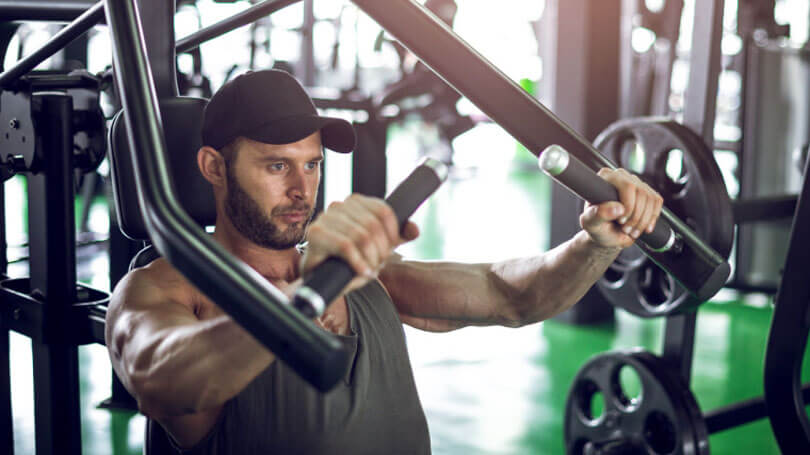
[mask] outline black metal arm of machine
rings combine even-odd
[[[551,145],[540,156],[538,162],[539,167],[556,181],[586,201],[592,204],[599,204],[609,201],[619,201],[618,190],[604,180],[600,178],[596,172],[589,168],[562,148],[556,145]],[[661,219],[656,223],[654,232],[642,234],[639,239],[651,249],[660,252],[675,250],[682,248],[682,240],[674,233],[667,220]]]
[[[201,29],[177,41],[176,45],[177,53],[184,53],[197,48],[203,43],[220,36],[242,26],[248,25],[258,20],[290,5],[297,3],[302,0],[267,0],[256,4],[245,10],[209,26]]]
[[[598,152],[591,143],[559,119],[549,110],[500,71],[462,40],[439,19],[422,6],[410,0],[352,0],[355,4],[377,22],[461,94],[469,99],[491,118],[537,156],[549,145],[556,143],[596,172],[602,167],[615,168],[614,164]],[[642,245],[646,254],[693,293],[702,297],[714,295],[726,280],[722,275],[729,267],[722,256],[701,239],[681,220],[665,208],[660,215],[683,241],[683,247],[680,251],[656,252]]]
[[[320,390],[327,391],[338,382],[344,373],[348,358],[342,344],[337,338],[318,328],[291,306],[287,297],[248,266],[230,254],[201,230],[181,208],[169,180],[166,148],[154,82],[146,57],[141,24],[133,1],[108,0],[105,5],[107,20],[113,38],[116,81],[126,114],[128,135],[134,163],[138,195],[141,201],[148,231],[154,243],[163,256],[205,294],[217,301],[227,313],[302,377]]]
[[[619,200],[618,191],[575,157],[562,148],[556,145],[551,145],[539,157],[539,167],[556,181],[587,201],[594,204]],[[680,254],[684,246],[683,240],[673,229],[668,221],[663,218],[659,218],[652,233],[640,235],[638,244],[648,251],[663,253]],[[702,286],[696,289],[682,283],[688,289],[701,301],[705,301],[711,298],[724,284],[730,273],[730,267],[727,262],[722,262],[716,267],[711,275],[703,282]]]
[[[43,21],[47,21],[70,22],[86,12],[93,3],[94,0],[0,0],[0,16],[5,21],[30,21],[34,20]]]

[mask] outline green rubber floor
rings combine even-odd
[[[406,332],[421,401],[427,412],[434,454],[564,454],[563,427],[565,401],[572,378],[588,358],[602,351],[640,346],[658,352],[662,336],[662,320],[641,320],[619,311],[614,324],[595,327],[574,327],[551,321],[518,329],[498,328],[469,328],[446,334],[429,334],[408,328]],[[419,240],[401,248],[400,253],[410,258],[468,261],[489,261],[538,254],[547,248],[550,221],[548,201],[550,182],[536,171],[533,162],[519,152],[515,161],[487,158],[488,149],[479,156],[456,156],[459,165],[452,179],[413,217],[423,230]],[[692,383],[697,400],[704,411],[762,394],[762,364],[770,317],[770,301],[762,296],[741,296],[725,290],[716,300],[703,306],[699,313]],[[86,454],[139,454],[142,448],[144,418],[136,413],[100,409],[96,406],[110,394],[110,370],[106,350],[99,345],[80,348],[83,447]],[[34,453],[34,430],[30,345],[25,338],[12,333],[12,380],[16,454]],[[710,437],[713,454],[779,454],[769,423],[761,421]],[[102,253],[93,259],[95,272],[83,279],[103,289],[108,265]],[[411,167],[391,168],[391,181],[397,182]],[[481,144],[483,149],[504,144]]]

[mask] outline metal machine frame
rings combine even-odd
[[[0,85],[8,89],[33,67],[102,20],[102,12],[112,33],[117,84],[127,117],[131,148],[137,167],[137,187],[152,240],[166,258],[253,335],[294,367],[312,371],[336,367],[336,340],[313,326],[286,303],[286,297],[204,234],[181,210],[168,179],[166,149],[157,99],[161,93],[172,93],[170,69],[152,66],[156,52],[171,56],[179,49],[185,50],[296,1],[269,0],[174,44],[150,47],[150,62],[146,57],[146,38],[135,1],[108,0],[89,7],[60,2],[0,2],[0,15],[8,19],[74,20],[38,52],[0,75]],[[71,152],[68,148],[70,100],[60,95],[39,95],[52,134],[42,135],[49,157],[31,185],[32,211],[31,289],[39,289],[20,299],[12,298],[14,287],[3,293],[2,314],[3,331],[14,329],[35,339],[35,375],[37,430],[37,453],[81,453],[78,409],[77,343],[98,341],[102,310],[76,309],[77,293],[91,292],[76,286],[72,209]],[[390,32],[460,93],[472,101],[536,155],[551,143],[560,144],[591,167],[614,167],[592,145],[473,50],[437,18],[412,0],[354,0],[355,4]],[[782,449],[810,448],[810,430],[797,381],[807,336],[809,289],[799,275],[810,263],[810,252],[798,234],[808,231],[810,209],[800,201],[794,226],[791,249],[777,303],[766,362],[766,404]],[[708,138],[713,122],[712,99],[703,95],[716,92],[715,67],[720,64],[719,51],[711,46],[696,51],[692,62],[703,62],[710,71],[689,81],[701,98],[687,101],[686,124]],[[694,330],[693,314],[668,322],[664,351],[688,374]],[[13,454],[8,375],[8,336],[0,336],[1,424],[0,446]],[[722,0],[707,1],[706,21],[718,22],[722,13]],[[148,21],[172,21],[172,9],[148,11]],[[73,311],[83,330],[67,327],[59,316]],[[669,211],[661,215],[679,229],[689,229]],[[810,197],[810,187],[805,180],[801,201]],[[700,239],[689,239],[697,250],[703,251]],[[39,311],[43,319],[20,318]],[[45,310],[28,310],[37,305]]]

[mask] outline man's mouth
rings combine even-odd
[[[279,217],[287,224],[291,224],[296,223],[303,222],[307,220],[309,215],[309,211],[289,211],[276,215]]]

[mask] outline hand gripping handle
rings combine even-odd
[[[581,198],[592,204],[599,204],[610,201],[619,201],[619,195],[617,189],[575,157],[559,146],[553,144],[541,154],[538,160],[539,167],[556,181],[566,187]],[[652,233],[643,233],[638,240],[645,243],[652,251],[659,252],[681,249],[680,239],[672,229],[665,219],[659,217]]]
[[[314,269],[305,280],[303,285],[296,291],[292,304],[307,317],[312,318],[320,316],[329,304],[351,280],[355,276],[355,272],[343,259],[336,257],[330,257]],[[425,200],[437,190],[447,177],[448,173],[448,167],[440,161],[428,157],[387,197],[386,201],[392,208],[397,218],[401,230],[404,226],[408,219]]]

